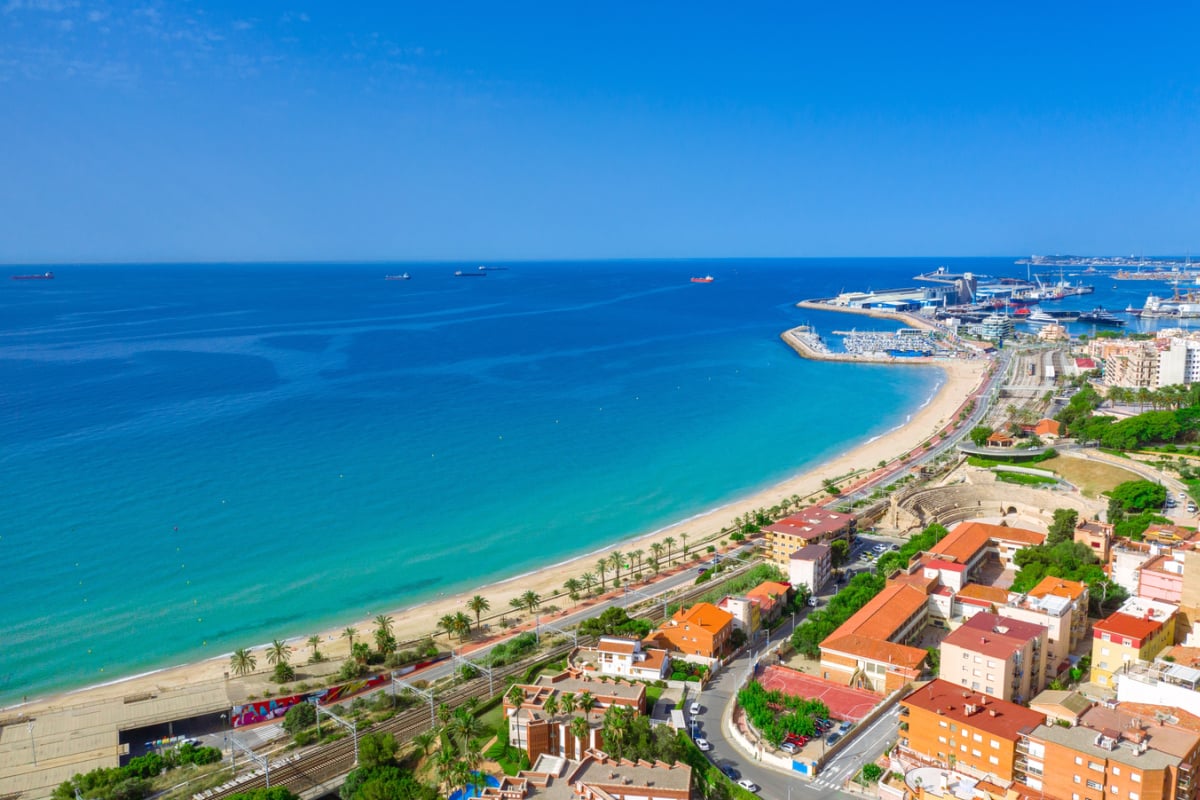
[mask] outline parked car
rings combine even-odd
[[[780,745],[780,749],[784,752],[790,754],[795,754],[799,750],[799,746],[796,742],[786,741]]]
[[[815,607],[819,604],[819,600],[815,595],[810,597],[808,600],[808,606]]]
[[[701,704],[697,701],[693,701],[689,707],[689,713],[692,715],[697,715],[701,713]]]
[[[853,722],[848,720],[841,723],[838,729],[839,733],[843,734],[848,731],[853,726]]]
[[[744,789],[753,793],[759,793],[760,787],[748,779],[741,779],[737,781],[737,785]]]
[[[825,741],[827,745],[834,745],[841,737],[841,733],[834,732],[829,734]]]
[[[738,781],[741,777],[740,772],[735,768],[729,765],[722,767],[722,773],[731,780]]]
[[[696,738],[695,743],[698,749],[706,752],[711,750],[712,746],[706,739],[702,738]]]

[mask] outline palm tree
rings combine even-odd
[[[608,558],[608,562],[614,571],[614,578],[615,584],[620,582],[620,571],[622,564],[623,554],[619,551],[613,551]]]
[[[689,551],[688,541],[689,535],[685,532],[680,534],[681,544],[681,548],[683,555],[684,559],[686,559]]]
[[[575,760],[581,759],[583,749],[583,743],[584,737],[588,736],[590,729],[590,725],[585,717],[575,717],[569,724],[570,733],[576,738],[576,745]]]
[[[630,552],[630,556],[631,560],[636,560],[636,569],[640,569],[642,564],[642,559],[644,554],[644,550],[640,549],[636,549]]]
[[[582,588],[582,584],[579,579],[573,577],[564,582],[564,587],[568,592],[569,596],[573,602],[577,602],[580,598],[580,589]]]
[[[454,614],[445,614],[438,620],[438,627],[444,630],[448,637],[448,638],[452,637],[456,629],[456,620]]]
[[[521,686],[514,684],[508,691],[505,696],[507,701],[512,705],[518,708],[523,704],[525,693]]]
[[[602,594],[605,590],[606,571],[608,566],[608,559],[603,557],[599,559],[596,565],[596,569],[599,574],[600,591]]]
[[[464,641],[471,632],[471,624],[470,619],[465,613],[460,611],[453,616],[455,631],[460,634],[460,639]]]
[[[239,648],[232,653],[230,659],[232,669],[236,676],[245,676],[254,670],[256,666],[256,658],[251,650],[247,648]]]
[[[584,572],[580,578],[589,594],[590,596],[592,587],[596,582],[595,575],[591,572]]]
[[[510,607],[511,607],[517,611],[520,612],[525,610],[525,605],[520,596],[517,596],[510,599],[509,602]]]
[[[311,648],[312,650],[311,660],[315,661],[319,659],[320,655],[318,649],[320,642],[320,635],[313,635],[308,638],[307,643]]]
[[[667,563],[670,564],[672,557],[672,549],[676,541],[673,536],[668,536],[663,539],[663,542],[667,549]]]
[[[588,691],[585,691],[576,696],[575,701],[576,706],[586,717],[596,705],[595,697]]]
[[[358,642],[353,645],[351,653],[352,658],[357,662],[361,664],[366,664],[370,657],[370,648],[368,644],[364,642]]]
[[[490,604],[488,600],[482,596],[477,594],[467,601],[467,608],[475,614],[476,622],[476,629],[480,628],[481,613],[490,610]]]
[[[358,635],[358,631],[352,626],[347,626],[342,633],[342,638],[347,638],[349,641],[349,648],[351,653],[353,653],[354,643],[354,638]]]
[[[285,642],[275,639],[268,648],[266,656],[268,663],[272,665],[283,664],[288,664],[292,654],[292,647]]]
[[[562,713],[569,714],[575,710],[575,695],[571,692],[563,692],[559,697],[559,708]]]
[[[532,590],[528,590],[522,594],[520,599],[524,608],[528,610],[530,614],[534,614],[540,605],[541,599],[540,595]]]
[[[560,709],[557,697],[553,693],[543,702],[543,712],[553,721],[557,715]]]
[[[457,750],[459,756],[465,757],[471,750],[471,741],[484,734],[485,730],[482,722],[466,708],[456,709],[446,724],[445,732]]]
[[[376,630],[374,635],[378,651],[383,654],[386,655],[394,651],[396,642],[392,633],[392,618],[384,613],[375,617],[374,621],[376,626]]]
[[[666,548],[661,542],[655,542],[650,545],[650,549],[655,559],[661,560],[663,554]]]
[[[658,575],[661,570],[661,565],[657,557],[652,557],[646,560],[647,566],[652,570],[655,575]]]
[[[424,758],[428,755],[429,751],[436,739],[435,734],[431,731],[424,731],[415,735],[411,740],[414,745],[420,752],[420,758]]]

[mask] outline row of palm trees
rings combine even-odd
[[[1144,387],[1136,389],[1112,386],[1107,391],[1107,398],[1114,403],[1122,403],[1127,404],[1138,403],[1143,412],[1147,404],[1156,410],[1162,409],[1173,410],[1197,404],[1200,399],[1200,390],[1182,385],[1172,385],[1154,389]]]
[[[373,636],[378,652],[385,657],[395,651],[397,644],[393,631],[393,622],[391,617],[382,613],[374,619],[375,627]],[[254,672],[257,666],[257,658],[250,648],[239,648],[230,655],[230,663],[233,673],[238,676],[244,676]],[[268,664],[274,666],[281,664],[290,665],[295,649],[285,641],[275,639],[266,649],[265,656]],[[354,642],[359,633],[355,627],[349,626],[343,630],[342,637],[349,641],[351,657],[363,664],[368,660],[370,653],[369,645],[364,642]],[[310,660],[315,662],[322,659],[319,649],[320,638],[317,634],[307,638],[306,642],[311,649]]]
[[[474,697],[458,709],[452,709],[444,703],[437,708],[439,727],[418,734],[411,740],[423,760],[437,744],[438,750],[432,765],[435,778],[448,797],[455,789],[464,788],[471,783],[483,760],[483,754],[480,739],[487,731],[476,714],[478,699]]]

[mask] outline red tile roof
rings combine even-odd
[[[1140,645],[1140,641],[1156,632],[1161,628],[1163,623],[1160,621],[1133,616],[1119,612],[1115,612],[1107,618],[1094,624],[1094,632],[1097,638],[1103,632],[1133,639]]]
[[[943,645],[951,645],[994,658],[1007,659],[1014,653],[1021,650],[1030,639],[1038,638],[1048,630],[1041,625],[1003,617],[987,612],[981,612],[976,614],[943,639]]]
[[[1029,596],[1039,598],[1049,595],[1075,600],[1082,596],[1086,588],[1085,584],[1078,582],[1051,576],[1047,576],[1028,592]]]
[[[1020,733],[1045,723],[1045,715],[1011,702],[969,691],[941,679],[935,679],[899,701],[904,705],[938,714],[948,720],[977,729],[1012,742],[1018,739]],[[968,713],[969,706],[973,713]]]
[[[976,601],[972,604],[1004,605],[1008,602],[1009,594],[1008,590],[972,583],[964,585],[957,597],[963,601]]]
[[[820,507],[811,507],[784,518],[764,530],[768,532],[797,536],[810,540],[842,530],[852,524],[857,519],[852,515],[830,511]]]
[[[927,595],[919,590],[903,584],[894,584],[886,587],[835,630],[827,639],[833,639],[850,635],[857,635],[880,640],[887,640],[919,609],[927,603]]]
[[[885,640],[852,634],[838,637],[836,632],[821,643],[822,650],[834,651],[859,658],[893,665],[897,667],[917,670],[928,656],[927,651],[906,645],[893,643]]]

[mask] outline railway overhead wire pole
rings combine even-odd
[[[667,616],[667,610],[668,598],[664,595],[652,595],[638,590],[632,589],[626,585],[624,588],[625,593],[624,598],[624,606],[626,609],[630,606],[629,595],[633,595],[641,599],[649,601],[652,603],[661,603],[662,607],[662,618],[665,620]]]
[[[256,753],[249,747],[231,735],[229,739],[231,746],[231,759],[233,772],[235,776],[237,771],[236,762],[236,750],[240,750],[253,761],[257,763],[263,768],[264,772],[266,788],[270,788],[270,782],[269,759],[268,755],[260,755]]]
[[[461,667],[469,667],[487,675],[489,688],[488,693],[489,698],[494,696],[494,676],[493,669],[478,662],[473,661],[457,654],[453,650],[451,653],[452,662]]]
[[[432,689],[426,690],[418,687],[398,677],[393,672],[391,678],[393,699],[397,691],[397,687],[401,687],[402,691],[409,691],[428,700],[430,713],[430,725],[436,725],[436,713],[434,695]]]
[[[351,732],[353,737],[354,751],[354,762],[357,767],[358,763],[358,746],[357,727],[355,722],[346,720],[329,710],[323,707],[318,703],[313,703],[317,713],[317,731],[318,739],[321,735],[320,728],[321,715],[325,715],[329,717],[336,723],[345,729]]]
[[[537,623],[539,641],[540,639],[540,629],[544,629],[558,633],[564,636],[568,636],[572,637],[574,646],[578,648],[578,633],[577,629],[567,629],[548,623],[540,623],[540,617]]]

